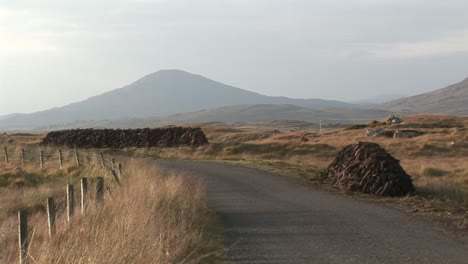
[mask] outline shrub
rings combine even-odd
[[[435,177],[440,177],[444,176],[449,173],[448,172],[441,169],[429,167],[427,167],[422,170],[422,174],[426,176]]]

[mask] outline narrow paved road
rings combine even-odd
[[[226,229],[226,243],[229,249],[228,256],[228,263],[307,263],[366,264],[403,263],[468,264],[468,248],[465,243],[438,229],[431,223],[416,219],[398,210],[379,204],[364,201],[320,190],[300,180],[257,170],[219,163],[180,161],[158,161],[159,165],[166,169],[188,171],[200,176],[206,181],[208,193],[209,206],[213,208],[223,217]]]

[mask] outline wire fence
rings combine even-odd
[[[116,184],[121,186],[122,171],[122,167],[121,163],[116,163],[115,159],[110,155],[95,150],[63,149],[50,147],[42,148],[29,146],[21,148],[13,148],[3,147],[3,162],[0,160],[0,166],[21,168],[26,171],[31,168],[46,170],[63,170],[69,167],[77,167],[81,168],[94,167],[99,167],[101,172],[112,175],[112,182],[105,185]],[[69,182],[66,186],[66,203],[65,212],[60,212],[60,206],[57,206],[55,197],[48,197],[46,203],[47,227],[50,238],[53,238],[56,232],[57,215],[65,213],[67,218],[67,222],[70,222],[75,215],[75,209],[79,207],[82,215],[84,216],[89,203],[94,200],[95,205],[101,205],[104,201],[104,194],[105,190],[111,191],[109,187],[105,188],[104,177],[86,178],[82,177],[79,183],[79,193],[75,193],[75,186]],[[31,263],[32,259],[29,253],[30,242],[35,233],[29,230],[35,230],[28,226],[28,214],[27,210],[18,210],[18,239],[19,263],[24,264]],[[91,192],[90,183],[95,185],[94,192]]]
[[[92,150],[64,149],[53,148],[49,147],[45,148],[36,148],[32,147],[17,149],[9,149],[6,147],[3,148],[3,163],[8,166],[15,166],[19,167],[30,166],[36,166],[42,169],[47,168],[52,168],[63,169],[64,165],[72,163],[74,165],[78,166],[101,165],[102,167],[111,171],[118,169],[115,159],[110,155]]]

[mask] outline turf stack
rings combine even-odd
[[[322,176],[324,180],[329,181],[333,184],[352,191],[356,191],[383,196],[403,196],[415,191],[411,177],[404,170],[401,166],[400,162],[377,144],[366,142],[359,142],[359,143],[348,146],[341,151]]]
[[[80,129],[56,131],[49,132],[42,142],[43,145],[51,145],[84,148],[119,148],[134,147],[138,148],[149,147],[158,147],[162,148],[188,146],[192,147],[196,147],[208,144],[208,140],[203,132],[200,128],[178,127],[151,129],[147,128],[143,129],[127,129],[123,130],[119,129]]]

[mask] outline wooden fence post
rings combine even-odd
[[[28,262],[27,258],[28,256],[28,246],[29,248],[28,241],[28,219],[27,212],[23,210],[18,211],[19,229],[19,263],[22,264],[27,264]]]
[[[9,163],[9,159],[7,147],[4,147],[4,152],[6,165],[7,164]]]
[[[69,223],[71,220],[71,218],[74,214],[75,203],[74,196],[74,187],[72,184],[68,184],[67,187],[67,218]]]
[[[80,163],[77,149],[75,148],[74,147],[74,152],[76,164],[79,168],[80,164]]]
[[[53,197],[49,197],[47,200],[47,207],[48,225],[49,237],[52,237],[55,233],[56,229],[55,222],[56,218],[55,205],[54,199]]]
[[[25,164],[25,153],[23,147],[21,150],[20,157],[22,166],[26,165]]]
[[[113,176],[118,185],[120,186],[121,184],[120,180],[117,174],[114,170],[111,170],[111,173]]]
[[[40,152],[39,155],[40,153],[39,159],[40,157],[40,168],[43,169],[44,167],[43,153],[41,150]]]
[[[87,178],[82,178],[81,181],[81,212],[83,216],[85,213],[85,209],[87,205],[87,204],[88,183]]]
[[[59,149],[59,161],[60,169],[63,169],[63,158],[61,149]]]
[[[104,156],[102,152],[100,154],[100,159],[102,167],[103,168],[105,168]]]
[[[103,202],[104,196],[104,178],[102,177],[97,177],[96,182],[96,204],[100,204]]]

